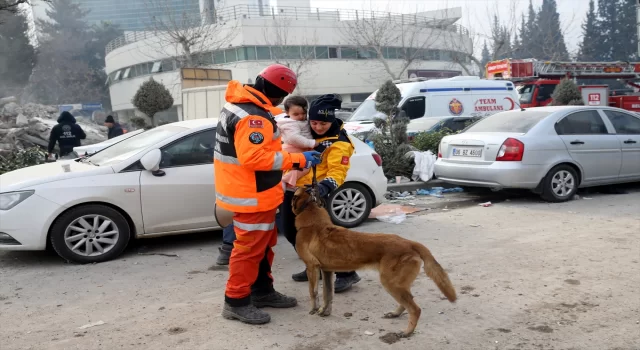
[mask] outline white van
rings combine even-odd
[[[427,129],[426,125],[431,125],[426,118],[434,117],[461,116],[483,117],[502,111],[511,110],[517,108],[518,95],[513,82],[501,80],[486,80],[471,76],[459,76],[450,78],[425,80],[420,78],[398,81],[394,81],[401,92],[402,97],[399,106],[411,120],[408,128],[409,132],[423,131]],[[386,116],[375,109],[375,101],[376,91],[369,96],[354,112],[345,124],[345,131],[359,138],[366,138],[375,129],[373,120],[377,118],[386,118]]]

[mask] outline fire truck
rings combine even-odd
[[[629,85],[633,90],[622,92],[610,90],[608,85],[579,85],[585,104],[593,106],[612,106],[640,113],[640,83],[640,62],[565,62],[543,61],[532,59],[505,59],[497,61],[489,62],[486,66],[486,79],[503,79],[512,81],[516,84],[520,99],[520,105],[524,108],[530,107],[545,106],[552,102],[551,96],[556,87],[563,78],[582,79],[615,79]]]

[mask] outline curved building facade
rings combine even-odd
[[[472,41],[465,29],[455,24],[459,17],[460,9],[409,15],[384,14],[380,26],[393,24],[394,28],[385,28],[386,32],[398,31],[394,37],[403,37],[403,32],[409,30],[412,39],[402,42],[387,42],[374,48],[354,39],[359,37],[350,32],[363,13],[356,11],[335,11],[304,8],[254,9],[247,6],[236,6],[217,13],[219,24],[210,25],[215,32],[209,40],[218,44],[204,45],[190,55],[199,67],[221,68],[231,70],[233,79],[246,83],[252,83],[259,71],[268,65],[276,62],[288,65],[299,74],[299,86],[296,93],[311,97],[326,93],[340,93],[346,102],[361,102],[386,80],[419,76],[426,77],[448,77],[463,74],[461,64],[467,64],[465,52],[472,51]],[[184,61],[183,51],[176,45],[151,32],[129,32],[124,37],[116,39],[107,46],[106,67],[113,111],[124,121],[137,114],[131,100],[140,85],[151,77],[167,86],[174,96],[174,108],[160,115],[159,120],[173,121],[181,119],[181,78],[179,69]],[[221,38],[225,38],[223,47],[219,45]],[[367,21],[373,24],[370,13]],[[378,49],[383,54],[381,59],[378,54]]]

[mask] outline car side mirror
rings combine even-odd
[[[140,160],[140,162],[144,169],[151,172],[155,176],[162,176],[166,173],[159,169],[162,158],[162,152],[158,149],[153,149],[144,155]]]

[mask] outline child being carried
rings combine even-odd
[[[307,119],[308,102],[303,96],[291,96],[284,101],[286,116],[276,118],[277,127],[282,131],[283,145],[283,150],[292,153],[298,153],[311,150],[317,146],[318,142],[313,139]],[[295,188],[297,180],[308,173],[310,169],[306,169],[302,171],[291,170],[283,175],[283,181],[288,188]]]

